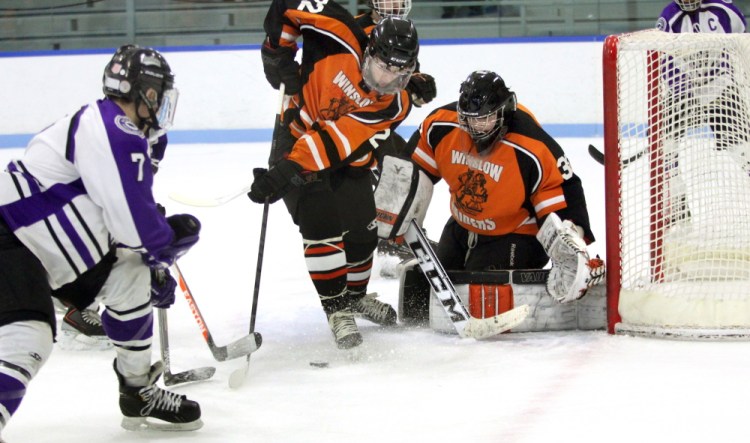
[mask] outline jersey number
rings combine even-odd
[[[564,180],[570,179],[573,175],[572,168],[568,159],[564,156],[557,159],[558,168]]]
[[[390,129],[386,129],[382,132],[379,132],[372,136],[369,140],[373,148],[377,149],[379,146],[379,141],[384,141],[389,137],[391,132]]]
[[[312,13],[318,13],[322,11],[324,7],[328,2],[328,0],[302,0],[298,6],[298,10],[304,11],[306,10]]]
[[[131,153],[131,158],[132,162],[136,163],[138,170],[137,181],[143,181],[144,170],[143,172],[145,161],[145,155],[142,153]]]

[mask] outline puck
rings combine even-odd
[[[319,368],[327,368],[329,365],[329,363],[325,361],[315,360],[317,361],[312,361],[309,363],[310,365],[311,366]]]

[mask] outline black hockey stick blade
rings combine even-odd
[[[605,163],[605,156],[603,152],[598,150],[597,148],[590,144],[588,147],[588,151],[591,157],[603,166]],[[627,158],[622,160],[622,166],[623,168],[634,162],[640,158],[645,154],[646,150],[643,150]]]
[[[216,368],[212,367],[202,367],[173,374],[167,371],[164,372],[164,383],[166,386],[170,386],[185,383],[209,380],[215,374]]]
[[[588,147],[588,152],[591,157],[600,164],[604,166],[604,154],[591,144]]]

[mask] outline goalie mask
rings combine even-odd
[[[689,12],[696,11],[701,5],[701,0],[675,0],[675,3],[684,11]]]
[[[475,71],[461,84],[460,95],[457,105],[458,120],[461,128],[469,134],[474,142],[479,153],[491,147],[508,132],[510,122],[517,108],[517,102],[515,94],[507,88],[502,78],[496,73],[489,71]]]
[[[381,19],[388,17],[406,18],[411,8],[411,0],[369,0],[367,5],[378,14]]]
[[[149,138],[156,138],[166,132],[172,125],[179,92],[174,87],[174,75],[164,57],[157,50],[131,45],[124,45],[118,49],[103,71],[103,91],[106,97],[116,97],[135,103],[137,110],[142,103],[147,108],[149,116],[141,119],[140,128],[143,130],[148,123]]]
[[[371,33],[368,45],[365,50],[362,75],[367,86],[381,94],[394,94],[404,89],[416,67],[419,48],[418,38],[416,29],[410,20],[391,17],[387,17],[380,21]]]

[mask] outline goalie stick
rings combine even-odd
[[[220,362],[237,358],[248,355],[257,350],[261,346],[262,338],[259,333],[251,333],[236,340],[224,346],[217,346],[209,330],[193,296],[176,262],[173,266],[180,289],[189,305],[191,311],[214,358]]]
[[[432,292],[438,299],[446,314],[461,337],[479,339],[488,338],[507,331],[521,323],[528,316],[530,309],[528,305],[523,305],[490,318],[480,319],[471,316],[458,295],[455,288],[441,264],[438,260],[423,231],[417,224],[416,220],[412,219],[403,237],[417,259],[420,268],[432,287]]]
[[[166,309],[157,308],[159,323],[159,330],[161,354],[161,359],[164,366],[163,378],[165,386],[170,386],[183,383],[201,381],[209,379],[214,375],[216,368],[212,367],[204,367],[192,369],[174,374],[171,372],[170,359],[170,353],[168,337],[168,331],[167,314]]]

